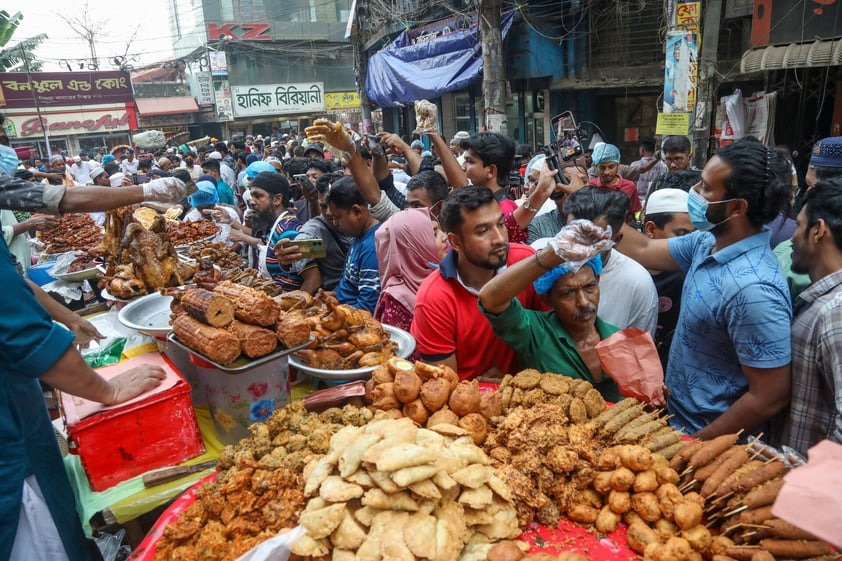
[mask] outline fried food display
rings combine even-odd
[[[276,299],[282,307],[279,324],[284,324],[283,331],[295,330],[303,331],[307,325],[316,338],[311,346],[295,353],[296,358],[308,366],[328,370],[341,370],[375,366],[386,363],[394,354],[395,347],[381,323],[374,319],[368,311],[356,309],[348,305],[340,305],[335,298],[320,290],[315,297],[295,296],[302,291],[292,292]],[[306,300],[307,306],[299,305]]]
[[[366,384],[365,400],[373,409],[388,411],[395,417],[408,417],[418,425],[432,428],[436,425],[448,425],[455,434],[470,435],[476,444],[481,444],[488,433],[488,423],[492,417],[501,414],[502,408],[499,392],[480,393],[477,381],[459,381],[458,375],[447,366],[436,366],[418,362],[414,363],[394,356],[376,369]]]
[[[279,306],[264,293],[223,280],[211,291],[193,286],[183,290],[172,290],[163,292],[174,297],[171,305],[173,330],[175,337],[186,346],[209,359],[220,364],[228,364],[236,360],[241,354],[252,359],[265,356],[275,351],[279,341],[288,348],[302,344],[310,340],[310,330],[300,334],[300,340],[287,333],[283,336],[278,332]]]
[[[103,238],[103,231],[88,214],[66,214],[60,217],[55,227],[45,231],[36,232],[39,240],[46,245],[45,253],[50,254],[62,253],[70,251],[86,251],[96,248]]]
[[[283,529],[296,526],[305,503],[303,469],[306,463],[327,453],[331,437],[345,427],[365,424],[373,417],[369,411],[349,406],[321,414],[307,413],[299,402],[275,411],[265,422],[250,425],[252,436],[235,445],[224,448],[218,460],[219,474],[215,482],[205,484],[198,493],[198,500],[183,513],[177,522],[167,527],[156,547],[155,561],[179,561],[190,559],[209,561],[233,560]]]
[[[576,379],[553,373],[541,373],[533,369],[526,369],[514,375],[506,375],[501,382],[500,389],[504,410],[520,406],[527,407],[540,403],[554,403],[560,407],[572,422],[580,423],[597,416],[605,410],[605,402],[600,393],[588,381]]]
[[[89,249],[74,259],[69,266],[66,273],[71,273],[78,272],[94,268],[101,263],[101,259],[96,253],[94,249]]]
[[[209,220],[199,220],[195,221],[187,221],[183,222],[177,221],[166,221],[166,231],[174,246],[180,246],[190,244],[216,235],[220,230],[219,226]]]
[[[311,497],[299,521],[307,531],[306,537],[293,545],[292,553],[305,556],[320,556],[332,550],[334,558],[354,558],[364,560],[393,559],[428,559],[432,561],[457,561],[466,544],[471,543],[475,554],[484,549],[487,553],[497,540],[515,538],[520,532],[508,489],[489,464],[489,458],[467,437],[455,438],[433,430],[419,428],[409,419],[376,419],[364,427],[344,429],[332,437],[327,454],[320,459],[311,461],[305,469],[305,496]]]
[[[275,297],[282,294],[283,290],[273,279],[262,277],[257,269],[251,268],[247,268],[241,271],[233,273],[229,273],[227,279],[233,283],[252,288],[261,291],[271,297]]]
[[[245,263],[245,258],[239,254],[231,250],[230,246],[220,241],[214,242],[208,241],[204,241],[189,248],[185,254],[186,257],[199,261],[206,260],[217,266],[225,273],[230,273],[239,272]]]

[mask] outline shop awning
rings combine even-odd
[[[811,43],[792,43],[787,45],[771,46],[750,50],[743,54],[740,67],[741,73],[751,73],[763,71],[793,68],[822,67],[842,65],[842,39],[835,40],[817,40]]]
[[[443,93],[462,89],[478,78],[482,70],[482,58],[478,24],[468,29],[456,31],[430,40],[414,43],[410,39],[408,31],[404,31],[388,46],[371,56],[368,63],[366,90],[369,100],[382,107],[402,106],[411,104],[416,100],[437,98]],[[501,28],[503,39],[507,35],[514,18],[516,10],[510,10],[501,16]]]
[[[199,108],[194,98],[189,96],[182,96],[178,97],[144,98],[136,98],[135,101],[138,109],[138,113],[143,116],[165,115],[198,112]]]

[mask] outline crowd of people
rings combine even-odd
[[[541,153],[494,132],[458,133],[448,140],[434,128],[414,139],[390,133],[363,135],[329,121],[317,121],[304,132],[169,147],[155,154],[138,156],[131,148],[97,158],[52,156],[48,162],[24,162],[0,175],[0,208],[41,212],[98,211],[120,203],[112,193],[133,193],[130,201],[164,211],[178,205],[184,220],[211,220],[221,226],[218,237],[284,290],[333,291],[339,302],[367,310],[382,322],[410,331],[417,341],[416,359],[452,367],[462,379],[495,379],[525,367],[589,380],[609,401],[621,399],[616,385],[602,368],[595,346],[616,332],[633,326],[651,334],[663,366],[670,423],[703,440],[742,430],[803,453],[822,438],[842,442],[842,356],[842,139],[835,137],[817,141],[805,178],[798,174],[789,155],[749,137],[723,147],[700,169],[692,168],[691,142],[682,136],[641,140],[638,159],[625,165],[619,148],[604,142],[558,169]],[[50,374],[67,360],[57,349],[41,357],[23,346],[39,332],[72,355],[72,334],[58,333],[21,279],[12,282],[11,258],[4,244],[3,274],[21,298],[3,303],[3,320],[17,335],[6,341],[5,391],[0,426],[15,429],[4,437],[25,447],[11,380],[29,383],[38,378],[65,382]],[[586,224],[603,234],[595,256],[576,265],[564,249],[562,233],[569,224]],[[12,250],[17,237],[51,224],[52,218],[36,213],[17,226],[3,213],[4,239]],[[18,486],[34,470],[32,460],[20,462],[5,485]],[[511,179],[516,154],[523,157],[522,186],[512,190]],[[132,379],[133,393],[156,382],[157,373],[143,372],[143,381]],[[198,190],[187,198],[171,190],[192,179]],[[317,256],[304,249],[315,239],[325,251]],[[105,200],[84,194],[92,188],[111,193]]]

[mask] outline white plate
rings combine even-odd
[[[118,312],[118,320],[126,327],[154,337],[164,337],[171,331],[170,319],[171,313],[170,307],[173,297],[157,293],[153,293],[133,300]]]
[[[288,359],[290,365],[311,376],[324,379],[343,380],[350,380],[366,378],[378,367],[375,366],[362,368],[342,370],[330,370],[315,368],[306,365],[299,361],[295,355],[291,354]],[[391,341],[397,344],[396,355],[401,358],[408,358],[414,351],[416,346],[416,342],[413,336],[408,332],[398,328],[389,325],[383,324],[383,328],[390,334]]]
[[[98,265],[93,267],[71,273],[56,273],[51,271],[50,275],[64,281],[73,282],[80,282],[84,280],[95,278],[99,272]]]

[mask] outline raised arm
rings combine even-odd
[[[421,156],[416,152],[396,134],[390,133],[381,133],[381,144],[404,156],[406,160],[410,172],[414,175],[419,171],[422,160]]]
[[[479,294],[479,300],[485,310],[493,314],[503,313],[511,305],[512,299],[525,290],[537,279],[549,270],[565,262],[548,246],[539,251],[531,258],[524,259],[509,267],[504,271],[494,277],[484,285]]]
[[[442,136],[438,134],[429,133],[428,136],[435,149],[443,168],[448,181],[454,188],[463,187],[468,185],[468,180],[463,169]]]
[[[633,259],[648,269],[662,271],[678,271],[680,267],[671,254],[668,247],[668,240],[662,239],[651,239],[624,223],[621,232],[622,236],[615,249]]]

